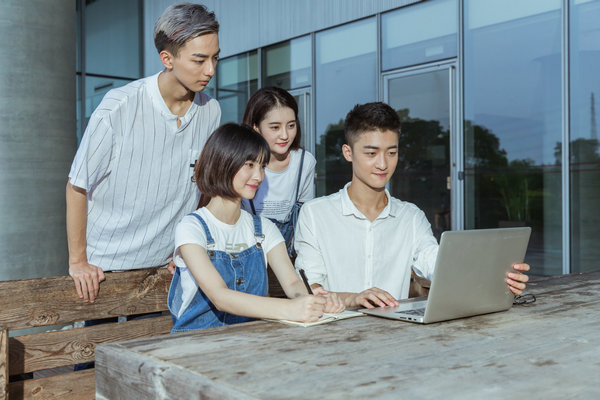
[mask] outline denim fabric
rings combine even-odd
[[[241,252],[229,254],[223,251],[214,251],[214,241],[204,220],[196,214],[190,214],[197,218],[203,226],[207,240],[207,252],[212,263],[223,279],[229,289],[261,296],[266,296],[268,287],[265,262],[261,243],[264,238],[260,218],[253,215],[255,233],[257,244]],[[172,333],[233,324],[250,321],[250,318],[229,314],[218,310],[206,295],[198,288],[191,303],[177,319],[176,316],[181,308],[182,288],[180,282],[180,269],[176,268],[168,294],[168,304],[174,324]]]
[[[296,255],[296,252],[294,246],[294,240],[295,230],[300,209],[302,205],[301,203],[295,203],[290,212],[284,221],[281,221],[274,219],[269,218],[277,227],[280,231],[285,241],[286,246],[289,257],[293,260]]]

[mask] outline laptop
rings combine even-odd
[[[447,231],[442,233],[435,269],[428,296],[415,299],[402,300],[398,307],[383,307],[358,310],[366,314],[424,324],[507,310],[512,306],[514,295],[509,289],[505,281],[506,273],[513,270],[511,265],[523,262],[531,231],[530,227],[455,231]]]

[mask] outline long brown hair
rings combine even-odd
[[[294,111],[296,122],[296,136],[290,146],[290,150],[294,150],[300,148],[301,132],[300,122],[298,118],[298,106],[293,96],[285,90],[278,87],[264,87],[255,92],[248,101],[243,118],[243,123],[251,127],[259,126],[269,112],[273,109],[279,107],[289,107]]]

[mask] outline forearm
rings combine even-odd
[[[306,287],[300,278],[297,278],[285,285],[282,285],[285,292],[288,298],[296,298],[305,295],[309,294]]]
[[[231,314],[253,318],[278,319],[292,319],[289,313],[290,303],[291,300],[287,299],[275,298],[258,296],[233,290],[227,288],[223,288],[207,295],[211,301],[219,311],[225,312]]]
[[[82,189],[74,186],[68,181],[66,189],[66,222],[69,258],[69,263],[87,262],[86,247],[87,205],[87,193]]]

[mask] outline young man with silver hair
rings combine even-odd
[[[215,72],[219,54],[218,23],[214,14],[199,4],[184,3],[171,5],[155,23],[154,40],[164,69],[159,73],[108,92],[92,115],[72,165],[66,189],[67,211],[66,215],[69,253],[69,273],[74,281],[77,293],[84,301],[94,302],[105,271],[133,269],[165,265],[170,261],[173,244],[173,229],[183,216],[196,208],[200,194],[192,180],[194,165],[208,137],[219,126],[221,113],[218,103],[203,92]]]

